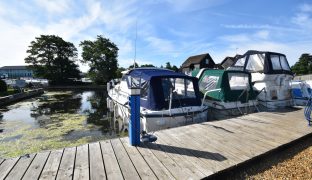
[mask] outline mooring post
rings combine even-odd
[[[136,87],[135,88],[131,88],[130,99],[129,98],[130,108],[130,114],[129,131],[129,141],[132,146],[136,146],[140,144],[140,88]]]

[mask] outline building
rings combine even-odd
[[[237,59],[238,59],[243,55],[237,55],[233,57],[225,57],[225,58],[220,64],[224,70],[225,69],[226,69],[231,66],[235,63]]]
[[[215,65],[215,63],[211,57],[207,52],[206,54],[202,54],[189,57],[186,61],[182,64],[181,69],[183,73],[188,73],[194,70],[194,69],[209,68],[213,69]]]
[[[29,77],[33,77],[33,71],[26,66],[4,66],[0,68],[0,75],[1,77],[14,78]]]

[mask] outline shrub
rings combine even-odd
[[[0,81],[0,92],[6,92],[7,90],[7,85],[5,81],[1,80]]]

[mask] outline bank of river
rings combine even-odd
[[[47,91],[41,96],[35,97],[0,109],[0,157],[11,157],[47,150],[79,145],[100,140],[126,135],[123,131],[122,123],[113,122],[113,118],[107,115],[106,100],[106,94],[102,91],[86,91],[82,92],[68,91]]]

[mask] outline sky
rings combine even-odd
[[[108,38],[119,47],[118,62],[120,67],[127,67],[133,63],[136,48],[136,61],[140,64],[153,64],[157,66],[163,65],[167,62],[179,66],[190,56],[205,53],[209,53],[216,63],[220,62],[227,56],[233,56],[237,54],[242,54],[249,50],[273,51],[282,53],[286,55],[290,64],[293,65],[298,59],[302,53],[312,53],[312,0],[306,0],[188,0],[78,0],[1,0],[0,5],[0,66],[17,65],[24,65],[24,59],[27,55],[26,51],[31,42],[41,35],[57,35],[68,41],[74,43],[78,50],[78,59],[80,59],[81,49],[78,44],[84,40],[95,40],[98,34]],[[84,72],[88,71],[88,66],[79,63],[80,69]]]

